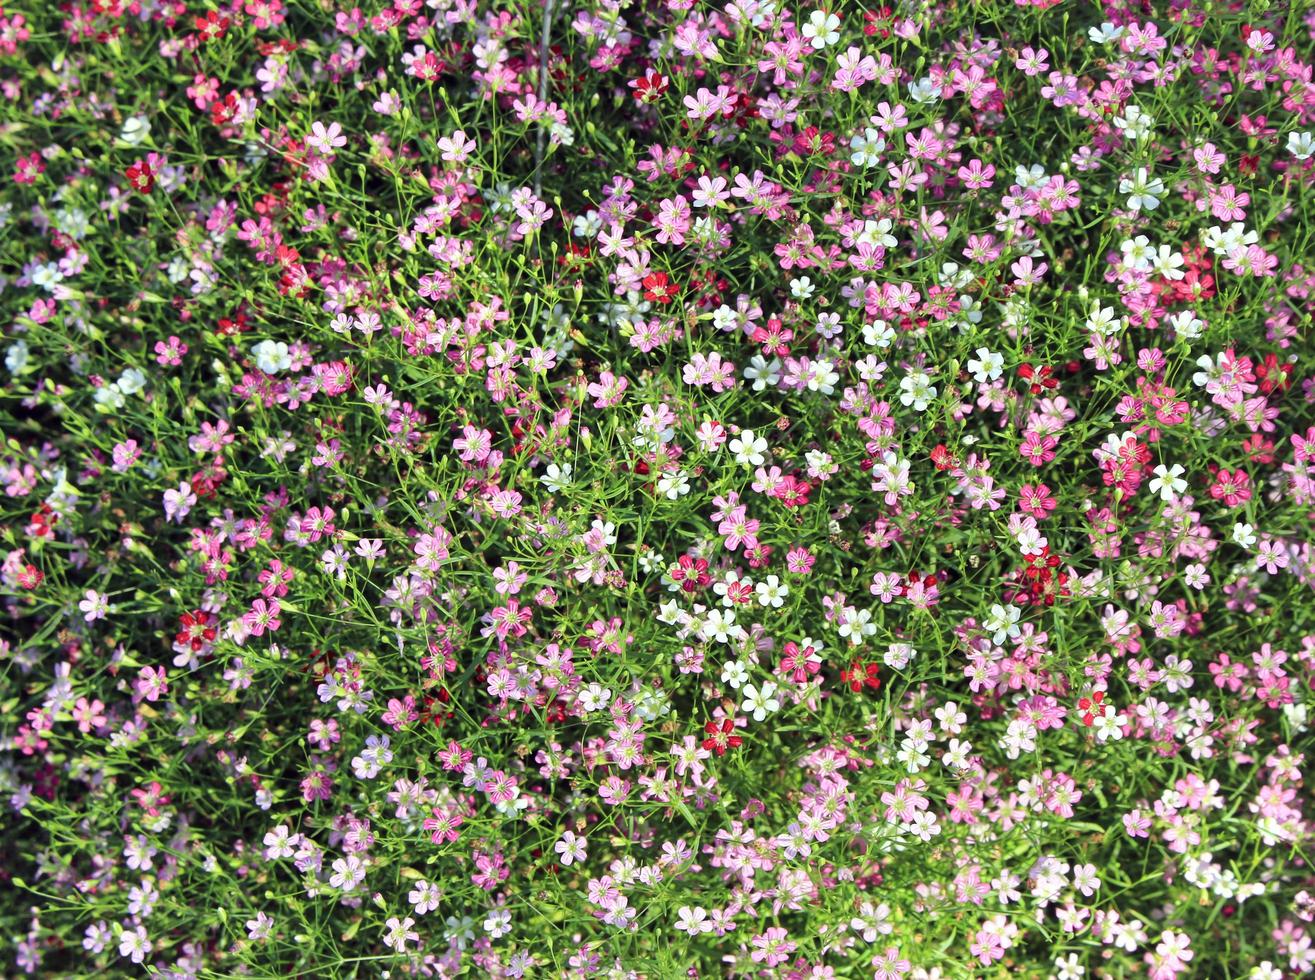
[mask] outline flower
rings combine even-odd
[[[552,493],[561,493],[570,486],[574,467],[569,463],[549,463],[545,469],[544,474],[539,477],[539,482]]]
[[[967,368],[977,382],[985,383],[999,379],[1002,375],[1004,361],[1003,356],[984,347],[980,347],[975,350],[976,358],[967,360]]]
[[[758,466],[763,464],[766,459],[765,453],[768,448],[767,440],[755,434],[752,429],[746,429],[730,441],[729,447],[734,456],[736,462],[744,466]]]
[[[1286,147],[1288,152],[1297,159],[1304,161],[1310,159],[1315,153],[1315,134],[1309,131],[1289,133]]]
[[[900,401],[903,405],[913,407],[915,411],[921,412],[926,410],[931,402],[938,394],[937,388],[931,384],[931,379],[924,371],[916,370],[911,372],[902,379],[900,383],[901,392]]]
[[[702,746],[705,751],[714,752],[719,756],[723,756],[728,748],[737,748],[741,746],[743,740],[740,736],[733,734],[735,726],[733,719],[727,718],[720,724],[710,721],[705,724],[704,731],[707,737],[702,741]]]
[[[1168,468],[1161,464],[1155,467],[1153,471],[1155,476],[1149,483],[1149,488],[1152,493],[1158,493],[1163,501],[1171,501],[1175,496],[1183,493],[1187,488],[1187,482],[1179,478],[1185,471],[1182,466],[1175,464]]]
[[[674,928],[691,936],[712,932],[714,928],[713,922],[708,919],[707,911],[701,907],[682,906],[677,911],[678,920]]]
[[[84,614],[85,621],[90,623],[100,619],[104,619],[111,610],[107,597],[91,589],[85,591],[84,597],[79,603],[79,608]]]
[[[1166,193],[1164,183],[1157,178],[1151,178],[1147,169],[1143,167],[1136,170],[1134,177],[1121,179],[1119,186],[1119,193],[1128,195],[1127,206],[1131,211],[1153,210],[1158,207],[1160,200]]]
[[[737,690],[747,682],[749,675],[747,665],[742,661],[727,661],[723,666],[720,675],[722,682]]]
[[[855,166],[866,167],[874,167],[880,164],[882,152],[887,148],[885,141],[880,131],[869,126],[862,133],[852,136],[849,142],[849,146],[852,151],[850,159]]]
[[[572,864],[584,860],[587,853],[586,842],[584,838],[578,837],[573,831],[566,831],[554,845],[554,849],[557,853],[561,864],[568,867]]]
[[[1007,605],[993,604],[990,609],[990,613],[983,625],[987,632],[992,634],[992,642],[998,645],[1004,643],[1006,639],[1020,636],[1020,628],[1018,624],[1021,614],[1021,609],[1011,604]]]
[[[777,690],[777,685],[770,681],[764,681],[760,687],[752,684],[746,684],[742,691],[744,699],[741,705],[741,710],[751,713],[755,721],[763,721],[767,714],[776,712],[780,707],[780,701],[773,696]]]
[[[758,601],[763,606],[769,606],[773,608],[780,608],[783,604],[790,591],[788,586],[779,581],[779,577],[773,574],[756,584],[755,589]]]
[[[271,340],[263,340],[252,347],[252,354],[255,359],[256,367],[265,374],[273,375],[289,369],[292,363],[288,345],[284,342]]]
[[[840,25],[840,18],[835,14],[820,10],[816,10],[811,12],[800,32],[801,36],[808,41],[815,50],[821,50],[830,45],[837,44],[840,38],[838,29]]]

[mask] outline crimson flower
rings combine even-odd
[[[677,296],[680,287],[675,283],[670,281],[669,276],[661,271],[647,276],[642,280],[645,299],[663,304],[668,304]]]
[[[1089,727],[1093,725],[1097,714],[1103,714],[1104,691],[1096,691],[1090,698],[1084,697],[1078,700],[1078,709],[1083,712],[1082,719],[1085,726]]]
[[[955,456],[950,453],[944,444],[938,444],[932,451],[930,455],[931,460],[939,472],[953,469],[959,465],[959,462]]]
[[[132,188],[140,193],[147,194],[153,189],[155,181],[154,173],[149,163],[143,160],[139,160],[125,169],[125,176]]]
[[[1018,375],[1024,380],[1030,382],[1030,390],[1033,395],[1039,395],[1043,389],[1053,389],[1057,387],[1059,381],[1051,376],[1053,369],[1049,366],[1043,366],[1035,369],[1031,364],[1024,363],[1018,369]]]
[[[175,637],[175,642],[181,645],[188,645],[193,652],[199,652],[205,645],[214,641],[217,635],[215,624],[216,616],[201,609],[183,613],[179,620],[180,628]]]
[[[865,686],[872,690],[877,690],[882,685],[878,676],[879,666],[876,662],[865,664],[859,661],[853,661],[848,668],[841,670],[841,680],[850,687],[851,691],[855,693],[861,692]]]
[[[229,19],[212,10],[205,15],[195,18],[195,25],[198,37],[201,42],[213,41],[222,38],[230,23]]]
[[[733,734],[734,728],[734,721],[728,718],[723,721],[720,726],[714,721],[710,721],[705,724],[704,730],[708,737],[703,740],[702,745],[705,750],[713,752],[719,756],[723,756],[728,748],[737,748],[741,746],[743,741],[741,736]]]
[[[658,101],[668,88],[669,80],[659,72],[649,68],[643,76],[630,80],[627,84],[633,91],[635,99],[642,104],[650,104]]]

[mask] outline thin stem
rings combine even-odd
[[[541,105],[546,102],[548,83],[547,64],[550,42],[554,0],[545,0],[539,51],[538,76],[538,98]],[[540,125],[536,141],[535,197],[541,196],[542,167],[545,145],[546,133],[542,125]]]

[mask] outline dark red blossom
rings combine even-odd
[[[703,740],[702,745],[705,750],[712,752],[719,756],[723,756],[728,748],[739,748],[742,744],[742,737],[733,733],[734,729],[734,723],[732,719],[727,718],[719,725],[714,721],[707,722],[704,727],[704,732],[708,737]]]
[[[865,663],[855,660],[846,668],[842,668],[840,675],[842,683],[847,684],[853,693],[860,693],[865,687],[874,691],[880,688],[881,681],[878,675],[879,671],[879,664],[875,662]]]
[[[661,272],[657,272],[644,277],[643,282],[645,299],[662,304],[668,304],[678,295],[680,286],[669,279],[668,274]]]

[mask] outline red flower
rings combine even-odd
[[[708,572],[709,562],[704,558],[695,558],[687,554],[679,557],[676,563],[669,567],[668,574],[672,581],[679,584],[683,591],[692,593],[700,588],[705,588],[711,583],[712,577]]]
[[[878,676],[879,666],[876,662],[865,664],[859,661],[853,661],[848,668],[841,670],[841,680],[850,687],[851,691],[855,693],[861,692],[865,686],[873,690],[879,689],[881,682]]]
[[[188,645],[193,652],[199,652],[205,645],[214,641],[217,635],[215,624],[216,616],[201,609],[183,613],[179,620],[180,628],[175,637],[175,643],[182,645]]]
[[[1026,381],[1031,382],[1030,390],[1033,395],[1039,395],[1043,389],[1053,389],[1057,387],[1059,381],[1051,377],[1052,371],[1051,366],[1043,366],[1038,369],[1029,364],[1025,363],[1018,368],[1018,375]]]
[[[1104,691],[1096,691],[1090,698],[1084,697],[1078,700],[1078,709],[1083,712],[1082,718],[1084,725],[1089,727],[1093,725],[1097,714],[1103,714],[1103,707]]]
[[[210,109],[213,123],[219,127],[232,121],[236,116],[239,108],[237,94],[230,91],[223,99],[217,100],[211,104]]]
[[[195,26],[201,43],[221,39],[230,24],[229,19],[212,10],[205,15],[195,18]]]
[[[626,84],[634,90],[634,98],[642,104],[650,104],[658,101],[668,88],[669,80],[660,73],[653,69],[648,69],[644,76],[631,80]]]
[[[658,272],[646,276],[642,282],[644,289],[644,296],[647,300],[664,304],[670,303],[679,292],[679,286],[671,281],[666,273]]]
[[[947,471],[955,468],[960,464],[955,456],[950,453],[944,444],[938,444],[932,451],[930,455],[931,460],[939,471]]]
[[[146,161],[140,160],[126,168],[125,176],[132,188],[138,192],[144,194],[148,193],[154,188],[155,178],[153,170]]]
[[[737,748],[741,746],[743,741],[740,736],[732,734],[734,727],[734,721],[728,718],[724,720],[720,726],[714,721],[710,721],[705,724],[704,730],[708,737],[703,740],[702,745],[705,750],[714,752],[719,756],[723,756],[728,748]]]

